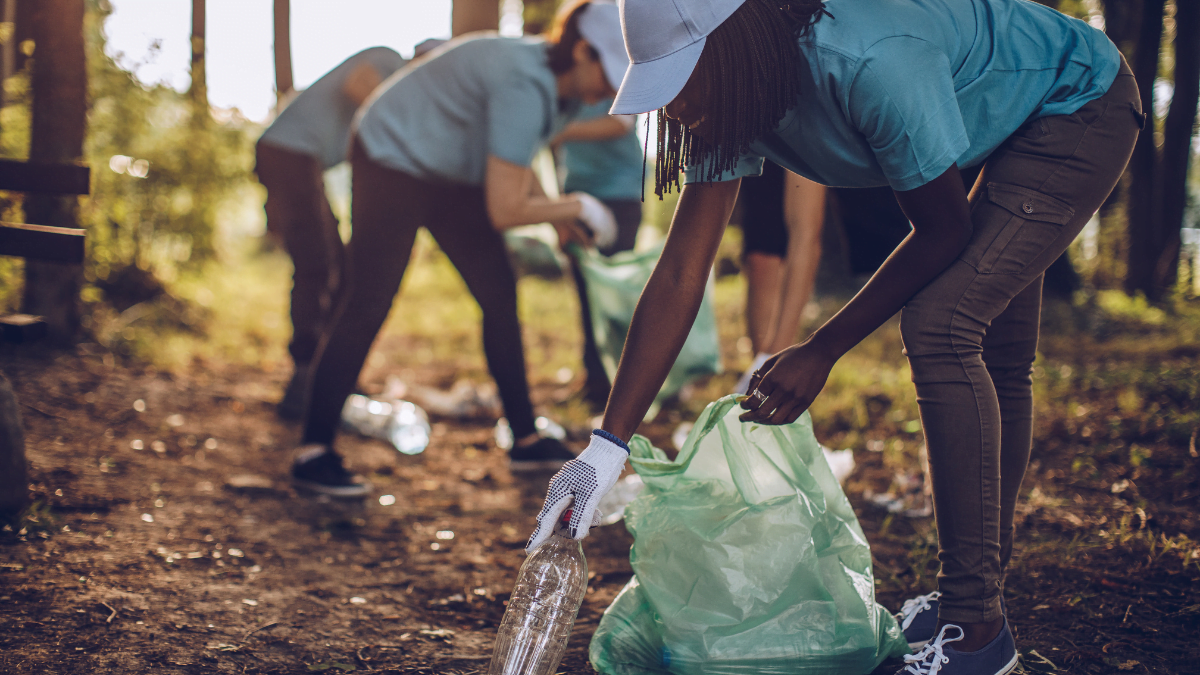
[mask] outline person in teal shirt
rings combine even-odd
[[[301,446],[291,472],[296,485],[314,493],[358,499],[369,492],[365,482],[347,470],[334,446],[343,403],[354,387],[366,356],[397,295],[418,229],[426,227],[455,266],[482,311],[482,339],[487,365],[495,381],[515,441],[510,453],[511,470],[555,469],[575,455],[561,442],[538,434],[527,381],[517,306],[516,284],[501,231],[519,225],[548,222],[557,226],[561,240],[587,242],[590,233],[615,230],[612,214],[595,198],[580,192],[555,199],[544,196],[529,166],[533,157],[561,128],[578,103],[592,103],[612,96],[627,64],[616,5],[587,1],[570,9],[551,38],[509,38],[490,33],[469,34],[443,44],[387,79],[357,113],[351,145],[353,234],[348,247],[348,289],[315,360]]]
[[[342,275],[343,247],[338,231],[338,223],[326,199],[323,172],[346,159],[354,113],[380,82],[405,65],[406,60],[390,48],[374,47],[353,55],[294,97],[262,134],[256,146],[256,174],[267,191],[266,209],[268,233],[280,238],[293,261],[294,269],[290,312],[294,331],[289,348],[295,370],[278,409],[281,416],[296,419],[302,412],[304,389],[321,334],[328,325]]]
[[[939,540],[938,594],[915,599],[900,610],[901,628],[917,653],[906,657],[906,674],[1003,675],[1017,666],[1017,653],[1002,601],[1004,577],[1012,554],[1014,510],[1030,454],[1032,427],[1031,367],[1036,353],[1043,274],[1105,200],[1124,170],[1145,119],[1136,82],[1116,48],[1099,30],[1041,5],[1020,0],[622,0],[622,21],[631,62],[612,109],[614,115],[660,110],[656,186],[660,194],[677,186],[681,168],[687,172],[664,252],[636,308],[600,431],[587,451],[554,478],[530,545],[537,546],[568,507],[574,537],[586,536],[599,498],[613,485],[624,461],[623,443],[632,436],[687,336],[743,176],[758,174],[762,157],[823,185],[851,187],[890,185],[913,228],[856,296],[808,338],[771,356],[752,378],[742,420],[758,424],[790,424],[810,407],[839,358],[902,309],[901,332],[916,389],[929,460]],[[976,183],[965,186],[960,170],[983,165]]]
[[[552,141],[563,176],[564,192],[583,192],[596,197],[614,214],[617,227],[615,241],[598,247],[601,254],[608,256],[633,249],[642,217],[644,151],[635,129],[636,115],[610,115],[611,99],[580,107],[570,122]],[[572,270],[581,308],[581,319],[584,344],[582,359],[586,374],[586,379],[581,392],[583,399],[601,409],[605,403],[611,386],[596,345],[586,288],[586,282],[578,264],[572,262]]]

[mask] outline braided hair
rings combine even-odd
[[[770,132],[796,103],[799,93],[799,74],[801,58],[797,41],[827,12],[821,0],[747,0],[709,35],[692,76],[703,85],[701,107],[706,112],[703,138],[677,120],[666,117],[665,108],[658,111],[657,156],[655,170],[655,193],[660,199],[673,188],[679,189],[679,173],[685,165],[701,165],[702,180],[711,181],[737,165],[739,155],[747,151],[750,143]]]

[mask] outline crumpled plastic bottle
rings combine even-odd
[[[413,455],[421,453],[429,444],[431,429],[427,416],[421,408],[413,403],[401,400],[387,401],[378,401],[362,395],[354,394],[347,398],[342,411],[342,421],[344,426],[366,436],[388,441],[402,454]]]
[[[499,628],[488,675],[554,675],[564,654],[573,625],[587,588],[587,565],[579,541],[562,536],[556,532],[547,542],[531,553],[522,566]]]

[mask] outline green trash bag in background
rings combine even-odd
[[[611,381],[615,375],[628,329],[638,300],[663,249],[661,244],[643,252],[622,252],[607,258],[593,249],[584,250],[574,245],[568,248],[578,263],[585,280],[595,340],[601,359]],[[678,393],[685,384],[697,377],[722,373],[719,341],[714,308],[711,276],[698,314],[684,345],[646,416],[647,421],[656,415],[663,401]]]
[[[762,674],[772,673],[849,675],[869,673],[888,657],[911,653],[894,617],[875,601],[870,550],[854,512],[824,458],[807,413],[791,425],[771,426],[740,422],[735,396],[727,396],[706,407],[674,462],[640,435],[631,441],[631,461],[646,487],[625,509],[625,525],[634,537],[630,558],[635,575],[606,610],[590,644],[590,661],[596,670],[607,675],[630,675],[647,673]]]
[[[550,224],[537,224],[510,229],[504,233],[505,243],[512,266],[517,276],[535,276],[549,280],[556,280],[563,277],[566,258],[559,252],[557,234]]]

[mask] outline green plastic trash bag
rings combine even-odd
[[[569,247],[569,251],[577,260],[585,281],[595,340],[602,362],[611,380],[615,375],[624,343],[636,304],[659,258],[662,244],[643,252],[623,252],[607,257],[594,250],[583,250],[576,246]],[[697,317],[682,349],[646,416],[647,421],[656,415],[663,401],[678,393],[685,384],[700,376],[717,374],[722,371],[718,334],[714,308],[711,276]]]
[[[875,601],[870,549],[853,511],[824,458],[807,413],[791,425],[771,426],[740,422],[735,396],[726,397],[707,406],[674,462],[640,435],[631,442],[631,461],[646,487],[625,509],[625,523],[635,540],[629,557],[635,574],[604,614],[590,644],[590,662],[605,675],[629,675],[646,673],[761,674],[770,673],[851,675],[869,673],[888,657],[911,653],[893,616]]]

